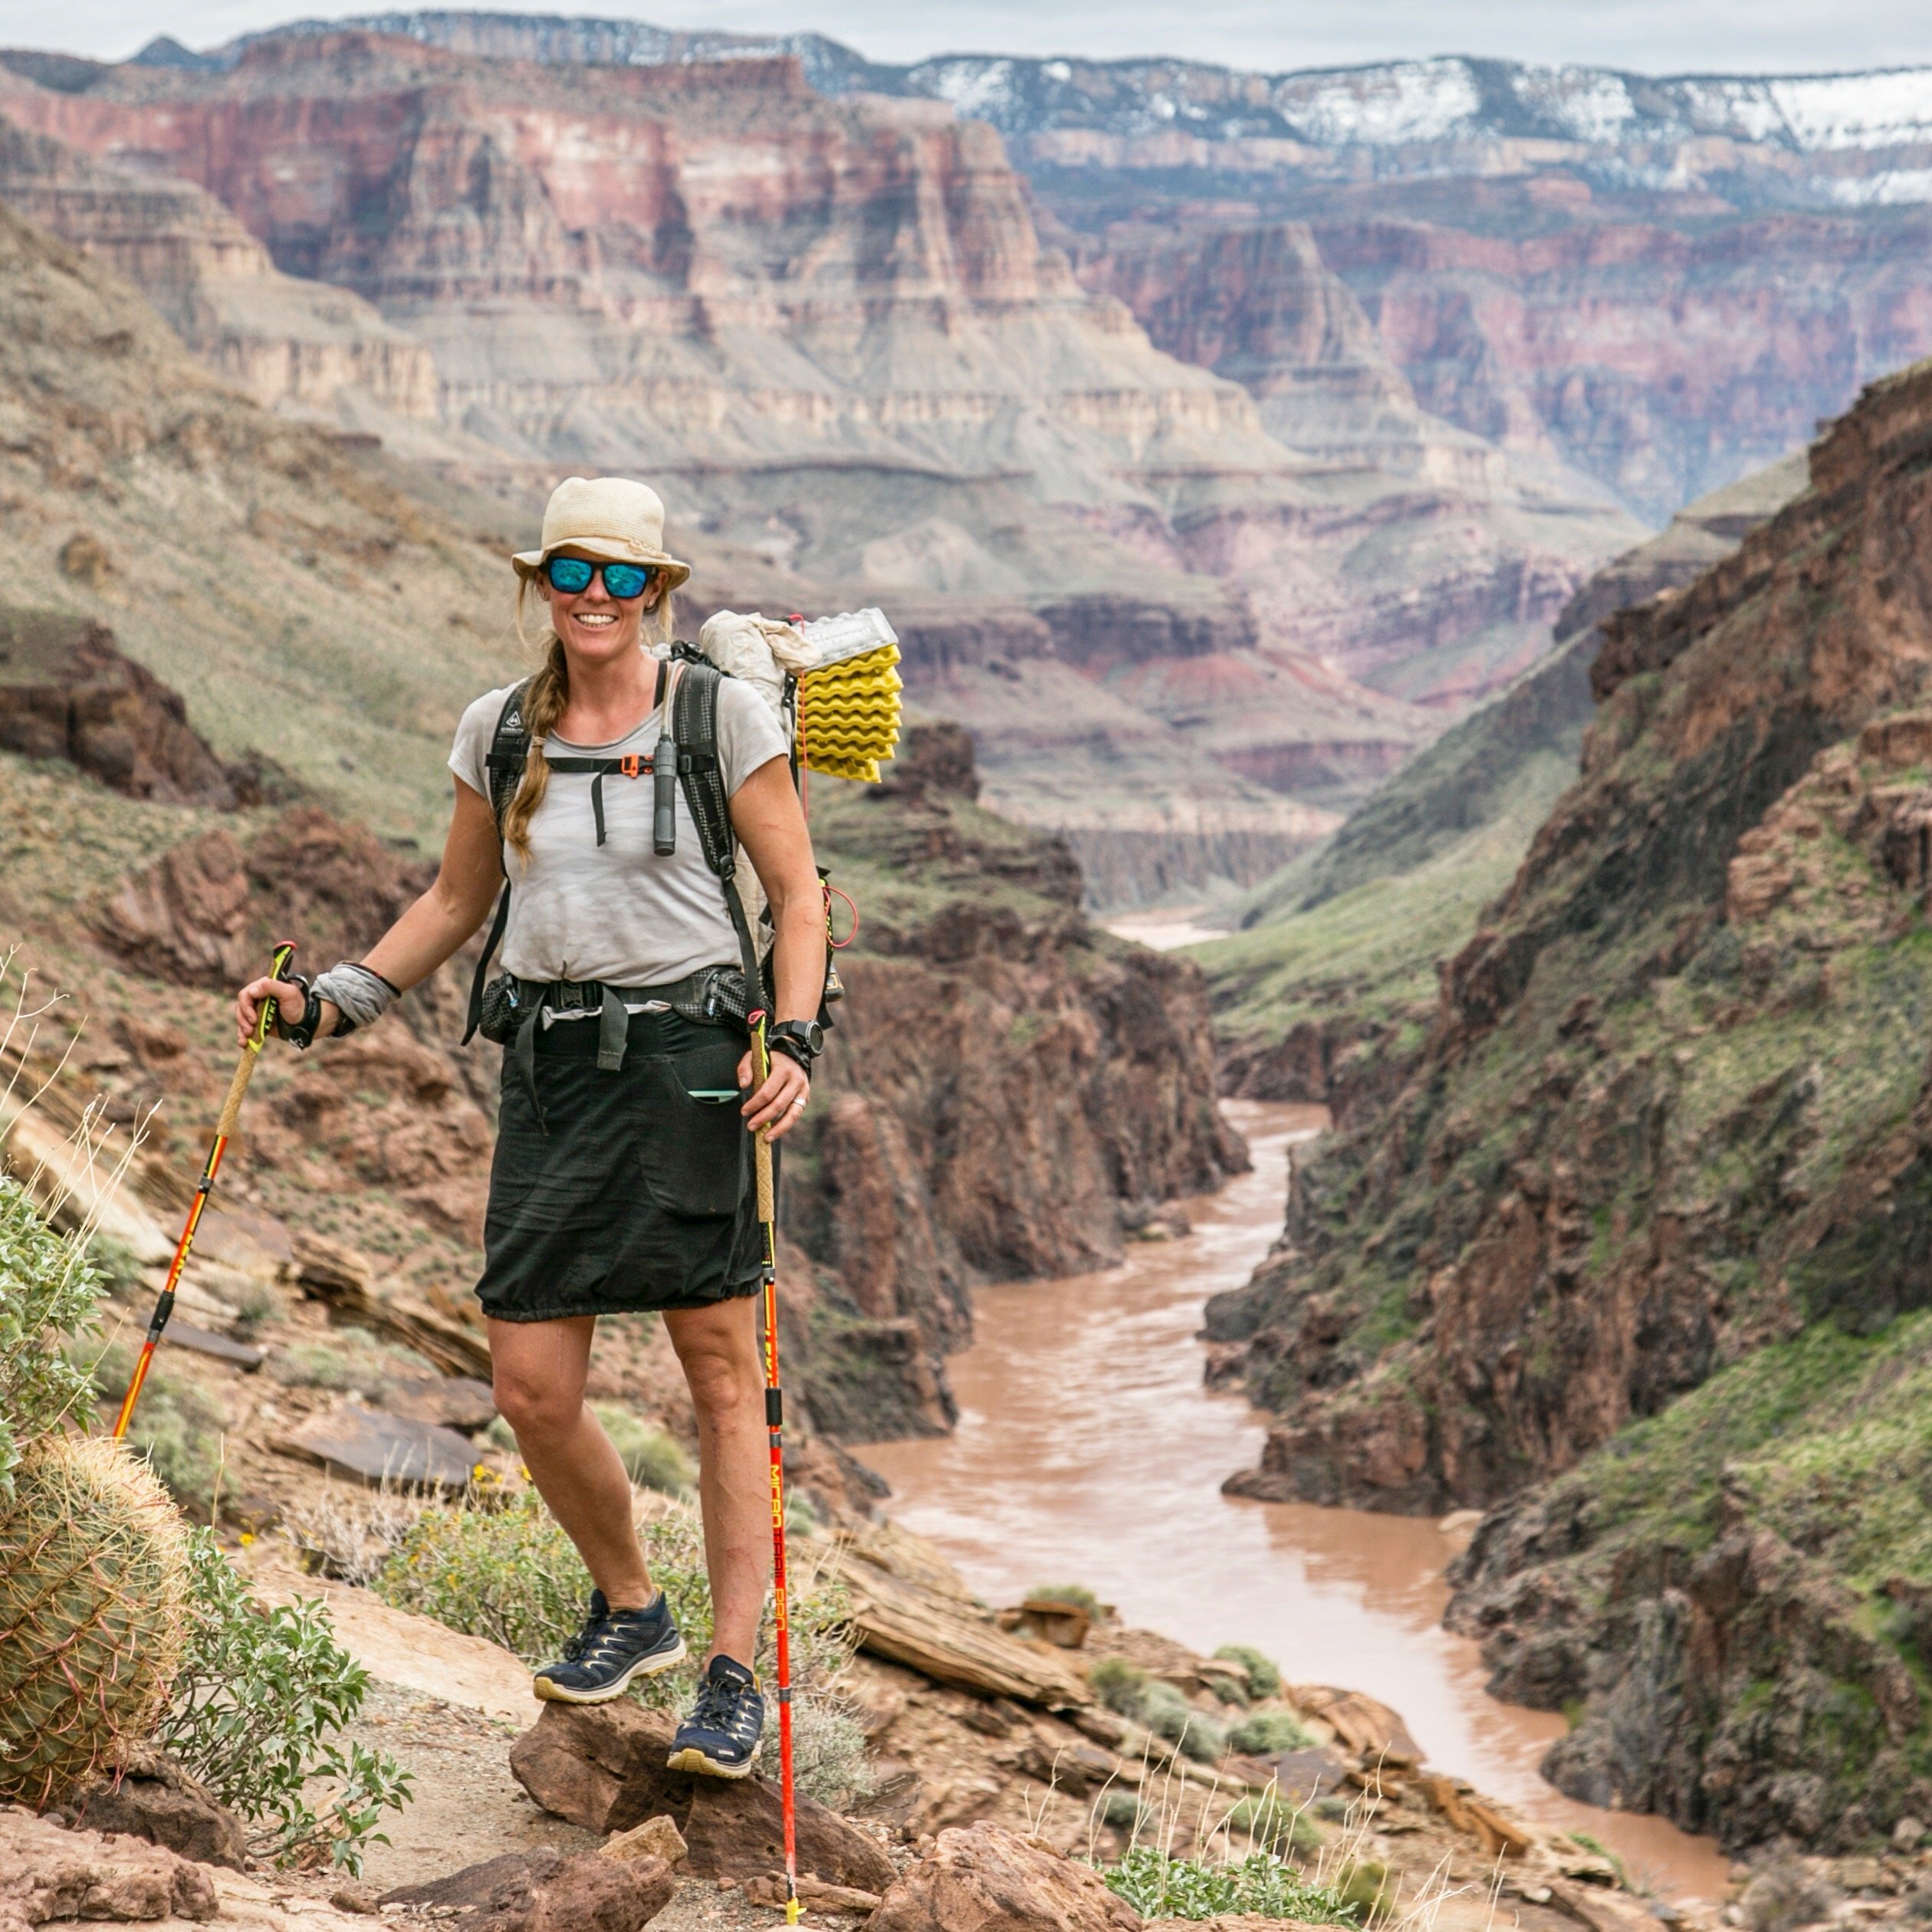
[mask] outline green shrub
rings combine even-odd
[[[1213,1718],[1193,1707],[1175,1687],[1158,1681],[1148,1684],[1142,1696],[1138,1715],[1151,1731],[1176,1746],[1184,1756],[1198,1763],[1214,1763],[1226,1754],[1227,1737],[1221,1726]]]
[[[488,1638],[535,1665],[553,1661],[581,1625],[592,1585],[577,1551],[534,1489],[521,1491],[501,1508],[436,1507],[426,1510],[409,1529],[375,1580],[377,1593],[398,1607],[426,1614],[453,1628]],[[701,1539],[679,1516],[649,1526],[644,1533],[652,1577],[665,1592],[688,1645],[698,1652],[710,1640],[711,1618]],[[645,1683],[662,1687],[662,1676]]]
[[[1252,1713],[1235,1726],[1230,1735],[1230,1743],[1237,1751],[1261,1756],[1309,1748],[1316,1742],[1312,1735],[1293,1714],[1280,1710]]]
[[[1149,1815],[1148,1807],[1134,1792],[1116,1787],[1108,1789],[1099,1802],[1096,1815],[1101,1825],[1132,1833],[1141,1829]]]
[[[51,1230],[23,1187],[11,1177],[0,1176],[0,1495],[11,1495],[21,1446],[74,1414],[87,1417],[90,1380],[81,1357],[93,1353],[89,1340],[96,1332],[99,1279],[81,1247]]]
[[[1257,1650],[1246,1645],[1229,1644],[1220,1648],[1214,1652],[1215,1658],[1238,1664],[1246,1674],[1249,1697],[1255,1700],[1278,1695],[1283,1688],[1283,1679],[1280,1668]]]
[[[1352,1909],[1360,1922],[1366,1924],[1378,1915],[1385,1914],[1393,1904],[1394,1894],[1386,1865],[1375,1859],[1361,1859],[1344,1865],[1336,1876],[1335,1887],[1336,1895],[1344,1905]]]
[[[862,1725],[841,1700],[824,1695],[795,1697],[794,1707],[794,1773],[797,1789],[836,1810],[872,1794],[876,1785],[866,1753],[866,1737]],[[768,1700],[764,1766],[770,1772],[779,1761],[776,1698]]]
[[[1138,1718],[1150,1683],[1147,1672],[1122,1658],[1108,1656],[1096,1661],[1089,1672],[1089,1685],[1104,1705],[1119,1715]]]
[[[1090,1618],[1097,1621],[1101,1613],[1099,1599],[1092,1591],[1080,1585],[1035,1585],[1027,1592],[1027,1599],[1067,1605],[1085,1611]]]
[[[398,1378],[414,1378],[436,1374],[435,1365],[412,1350],[385,1341],[363,1329],[350,1327],[331,1331],[327,1338],[316,1337],[295,1342],[272,1353],[267,1365],[269,1375],[287,1386],[318,1388],[336,1392],[376,1392],[386,1381]]]
[[[678,1497],[689,1497],[695,1487],[695,1472],[688,1455],[678,1442],[660,1428],[619,1404],[596,1403],[590,1407],[616,1451],[632,1482],[639,1487]]]
[[[257,1604],[207,1530],[192,1538],[192,1621],[187,1653],[156,1740],[221,1801],[267,1831],[265,1849],[284,1863],[327,1848],[336,1864],[359,1875],[366,1846],[389,1842],[376,1828],[385,1811],[399,1810],[410,1799],[412,1777],[390,1756],[337,1738],[360,1710],[370,1677],[337,1643],[324,1605],[307,1600],[271,1609]],[[334,1786],[317,1810],[311,1807],[307,1787],[321,1779]]]
[[[1352,1925],[1359,1923],[1357,1910],[1329,1886],[1309,1881],[1303,1874],[1269,1852],[1256,1852],[1238,1861],[1216,1865],[1167,1856],[1152,1845],[1135,1845],[1102,1875],[1107,1885],[1145,1918],[1171,1917],[1196,1921],[1225,1914],[1250,1914],[1316,1924]]]
[[[255,1277],[245,1283],[235,1299],[234,1331],[243,1339],[251,1339],[266,1324],[282,1316],[287,1303],[281,1291],[270,1282]]]
[[[1243,1798],[1229,1813],[1226,1822],[1234,1831],[1246,1834],[1259,1849],[1279,1854],[1311,1854],[1319,1850],[1322,1842],[1320,1833],[1299,1807],[1290,1806],[1274,1792]]]

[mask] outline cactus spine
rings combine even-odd
[[[0,1799],[43,1806],[150,1732],[164,1710],[186,1639],[189,1598],[188,1544],[177,1511],[147,1468],[112,1440],[48,1434],[26,1448],[11,1498],[0,1497]]]

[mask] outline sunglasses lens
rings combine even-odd
[[[647,568],[629,564],[613,563],[603,567],[605,587],[613,598],[624,601],[642,595],[653,573]]]
[[[547,578],[553,587],[567,594],[576,594],[589,587],[596,568],[590,562],[578,558],[555,557],[550,559],[546,567]]]

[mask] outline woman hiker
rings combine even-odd
[[[658,1311],[688,1380],[700,1444],[699,1491],[715,1623],[693,1711],[676,1733],[670,1766],[736,1779],[757,1759],[764,1704],[752,1668],[771,1559],[766,1421],[757,1312],[763,1253],[743,1128],[781,1138],[807,1109],[826,959],[822,893],[780,728],[755,688],[720,678],[715,736],[731,824],[766,892],[776,932],[770,1073],[754,1092],[743,1027],[688,1020],[669,1008],[692,976],[742,958],[720,880],[709,869],[681,788],[673,855],[654,853],[652,783],[593,782],[546,761],[649,759],[660,734],[662,664],[645,648],[671,636],[671,593],[690,571],[662,550],[662,504],[638,481],[570,478],[549,500],[539,550],[516,554],[519,619],[532,593],[550,606],[544,660],[524,697],[530,752],[498,839],[487,761],[510,689],[483,695],[462,714],[451,757],[455,803],[437,879],[359,962],[340,964],[313,981],[255,979],[237,996],[237,1023],[245,1037],[264,997],[300,1018],[278,1029],[300,1044],[366,1024],[450,958],[481,926],[506,876],[512,889],[503,962],[523,1001],[541,1002],[526,1061],[507,1053],[478,1293],[487,1319],[495,1398],[542,1497],[580,1552],[595,1585],[581,1632],[534,1676],[538,1697],[596,1704],[685,1658],[684,1641],[641,1551],[625,1467],[583,1399],[593,1338],[600,1315]],[[620,995],[629,1021],[615,1071],[600,1010],[604,987]]]

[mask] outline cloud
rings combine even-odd
[[[1315,8],[1279,0],[1217,0],[1211,8],[1131,0],[929,0],[914,8],[898,0],[820,0],[806,9],[777,0],[714,0],[659,5],[591,4],[540,9],[646,18],[662,25],[764,31],[810,27],[883,61],[909,61],[945,51],[1074,54],[1103,58],[1162,54],[1271,71],[1455,52],[1551,64],[1575,62],[1654,73],[1789,71],[1932,63],[1932,8],[1901,7],[1896,0],[1353,0],[1347,8]],[[275,25],[298,10],[287,0],[177,0],[158,9],[153,0],[67,0],[55,15],[40,0],[0,0],[0,43],[53,45],[104,58],[124,58],[158,31],[198,47]],[[369,0],[310,0],[307,13],[335,16],[376,10]]]

